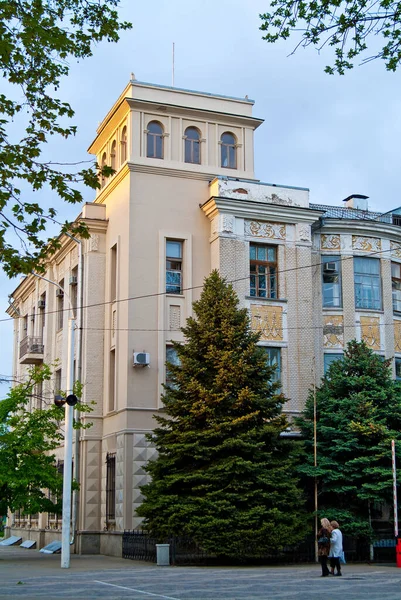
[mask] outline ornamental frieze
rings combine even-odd
[[[401,353],[401,321],[399,320],[395,320],[394,323],[394,351],[397,352]]]
[[[381,350],[380,339],[380,319],[377,317],[372,317],[360,316],[361,332],[361,339],[373,350]]]
[[[321,249],[324,250],[340,250],[341,248],[341,239],[340,235],[336,234],[322,234],[321,237]]]
[[[245,235],[260,238],[277,239],[286,240],[286,228],[285,224],[279,223],[271,223],[256,221],[245,221]]]
[[[344,344],[344,334],[343,315],[336,315],[334,316],[328,316],[324,317],[323,332],[323,342],[324,348],[343,348]]]
[[[280,306],[257,305],[253,304],[250,309],[251,315],[251,327],[253,331],[262,333],[260,339],[264,341],[283,341],[282,307]]]
[[[374,238],[368,237],[358,236],[352,235],[352,246],[354,250],[364,251],[368,252],[381,251],[381,242],[380,238]]]
[[[394,259],[395,258],[401,259],[401,244],[398,243],[393,241],[390,241],[391,255]]]

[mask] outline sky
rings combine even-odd
[[[384,212],[401,205],[399,187],[401,128],[400,92],[401,67],[397,73],[387,72],[383,61],[376,60],[354,68],[343,76],[324,74],[324,68],[333,58],[329,48],[319,53],[312,47],[292,53],[296,39],[271,45],[262,40],[259,15],[269,10],[268,2],[261,0],[203,0],[199,3],[188,0],[149,0],[142,2],[122,0],[119,17],[133,22],[133,30],[122,33],[119,44],[103,43],[95,47],[93,56],[80,63],[70,62],[70,76],[61,83],[59,95],[75,109],[74,123],[78,126],[78,134],[71,140],[54,139],[44,155],[62,163],[90,159],[86,150],[96,135],[96,128],[129,81],[133,71],[137,80],[166,85],[172,84],[172,44],[175,43],[175,86],[212,93],[255,99],[253,114],[265,121],[255,133],[255,176],[263,182],[310,188],[310,202],[337,205],[346,197],[354,193],[367,195],[370,209]],[[12,321],[0,321],[0,376],[12,374]],[[31,199],[57,208],[60,220],[72,219],[80,213],[80,207],[66,206],[49,192],[43,191]],[[0,318],[7,319],[8,296],[19,282],[0,273]],[[86,190],[84,201],[93,201],[93,191]],[[7,392],[7,384],[0,385],[0,399]]]

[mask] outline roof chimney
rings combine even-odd
[[[343,200],[346,204],[347,209],[348,208],[355,209],[364,211],[368,211],[368,205],[367,200],[369,197],[364,195],[356,194],[352,194]]]

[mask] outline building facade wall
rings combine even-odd
[[[84,424],[93,424],[79,433],[79,445],[74,447],[74,458],[79,464],[80,490],[79,494],[76,551],[120,554],[122,530],[141,526],[135,512],[142,499],[140,488],[148,480],[144,467],[156,454],[147,436],[155,426],[154,415],[164,407],[161,398],[166,377],[166,349],[171,341],[184,341],[181,329],[192,312],[192,302],[199,298],[204,278],[217,268],[238,293],[240,306],[248,309],[252,329],[261,332],[260,345],[279,352],[281,389],[288,400],[283,408],[291,418],[301,412],[312,384],[319,385],[328,355],[341,356],[348,341],[363,338],[373,350],[389,358],[401,358],[401,314],[393,311],[391,261],[401,263],[401,230],[392,224],[322,217],[325,210],[310,205],[308,189],[264,184],[255,180],[253,169],[253,134],[262,121],[252,116],[252,102],[245,99],[223,98],[181,90],[173,90],[132,81],[101,124],[90,150],[100,162],[113,160],[116,172],[111,178],[103,179],[93,204],[85,205],[82,215],[92,236],[81,244],[84,265],[82,281],[82,327],[75,343],[76,372],[84,387],[83,402],[92,403],[92,412],[82,417]],[[17,380],[25,376],[30,363],[20,358],[20,346],[26,335],[43,339],[43,361],[62,369],[56,386],[56,377],[43,392],[51,402],[58,384],[64,390],[67,360],[66,309],[62,326],[57,310],[59,305],[54,286],[30,275],[17,286],[9,313],[15,318],[14,341],[14,374]],[[380,257],[381,309],[355,309],[354,257]],[[250,247],[255,244],[276,249],[277,293],[271,298],[250,295]],[[63,238],[61,250],[50,261],[46,278],[66,286],[80,262],[79,246],[70,238]],[[322,290],[322,260],[339,256],[342,292],[340,306],[324,306]],[[180,241],[182,249],[182,289],[177,293],[166,293],[166,241]],[[224,169],[220,160],[220,136],[226,130],[234,133],[237,140],[237,169]],[[164,158],[147,158],[147,132],[152,119],[163,124]],[[185,133],[187,126],[196,126],[201,133],[201,164],[185,163]],[[31,532],[43,544],[61,533],[57,528],[50,529],[47,515],[40,515]],[[150,363],[144,368],[133,364],[133,352],[149,353]],[[114,503],[110,500],[109,459],[115,460]],[[56,459],[63,460],[63,448],[59,448]],[[46,308],[37,308],[45,296]],[[27,529],[25,520],[18,530]]]

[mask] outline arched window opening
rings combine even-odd
[[[111,168],[116,171],[117,165],[116,149],[117,145],[116,141],[115,139],[112,143],[111,150]]]
[[[105,151],[102,156],[101,163],[101,170],[102,172],[103,168],[107,165],[107,156]],[[103,174],[101,171],[100,177],[101,188],[103,188],[104,187],[106,182],[106,178]]]
[[[161,124],[157,121],[153,121],[148,124],[147,131],[147,157],[154,158],[163,159],[163,128]]]
[[[237,153],[236,138],[232,133],[226,132],[221,135],[221,167],[236,169],[237,167]]]
[[[188,127],[185,131],[185,163],[201,164],[200,141],[200,134],[197,128],[193,127]]]
[[[121,133],[121,137],[120,141],[121,147],[121,164],[123,164],[127,159],[127,128],[128,127],[124,126]]]

